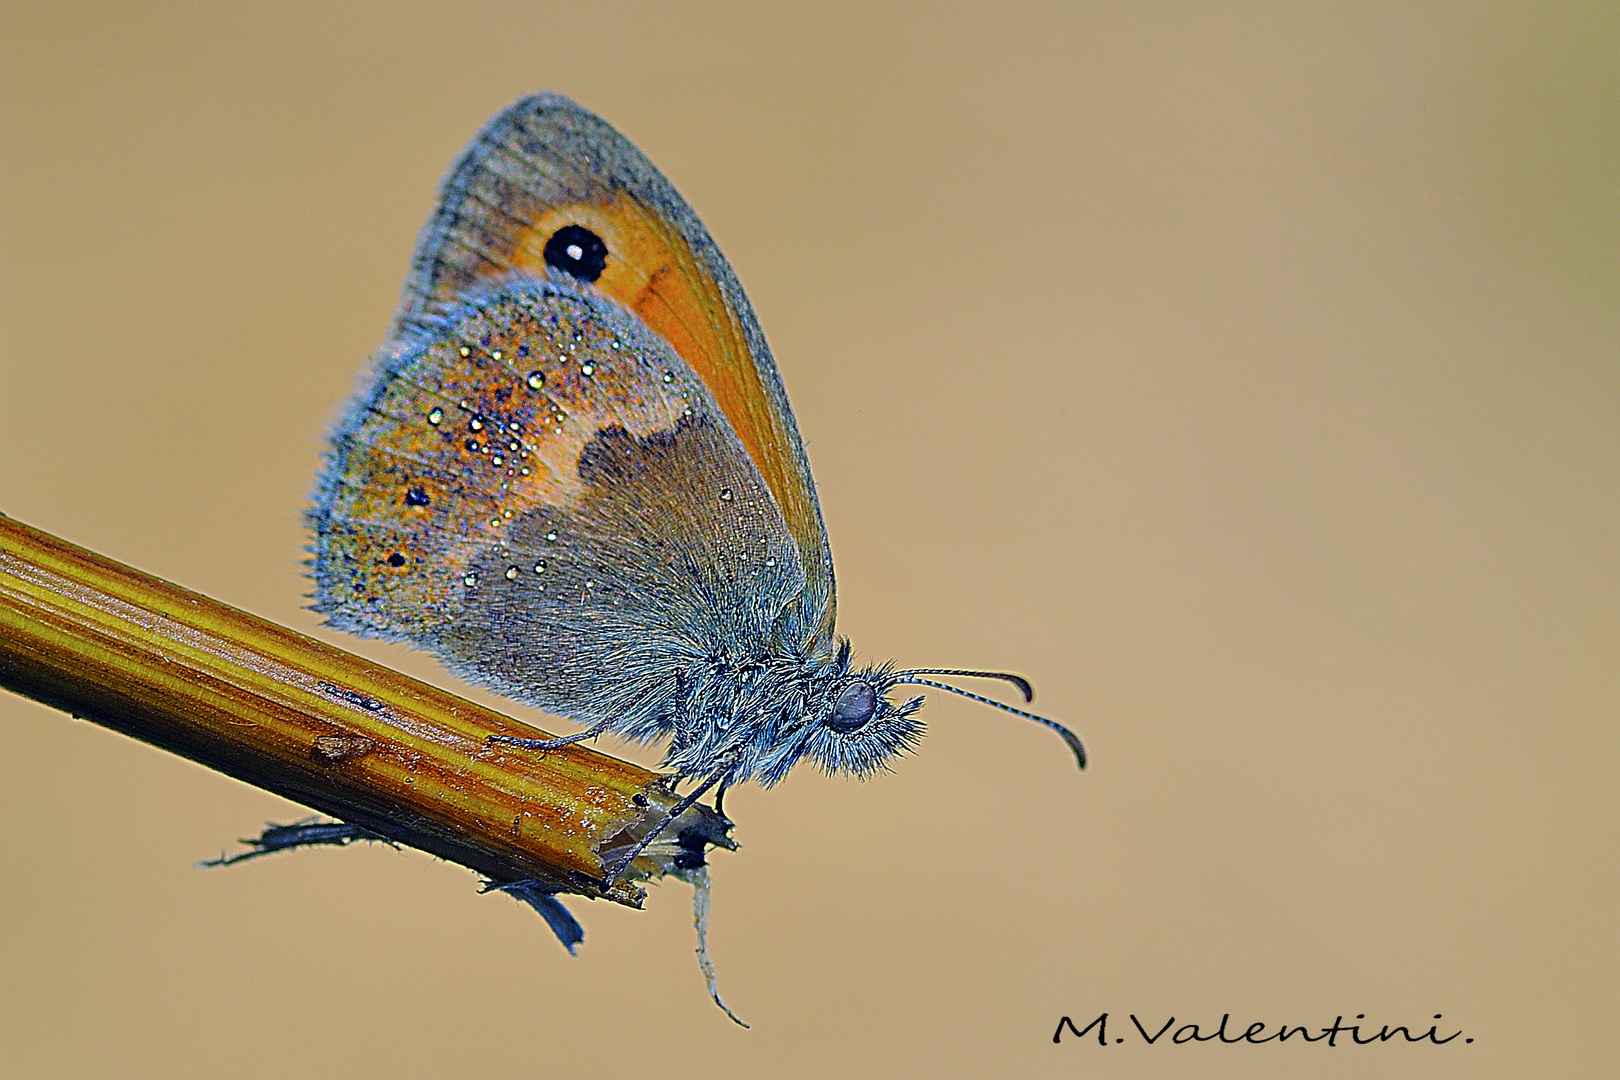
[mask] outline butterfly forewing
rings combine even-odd
[[[809,468],[780,377],[751,308],[728,264],[685,201],[637,149],[609,125],[561,96],[543,95],[520,101],[488,123],[444,182],[441,206],[420,239],[399,320],[402,332],[425,324],[483,282],[499,280],[514,271],[547,272],[547,248],[565,227],[586,228],[606,246],[605,263],[589,275],[592,287],[624,304],[681,356],[700,379],[763,478],[799,550],[807,585],[800,601],[817,625],[818,650],[829,649],[836,607],[831,558]]]

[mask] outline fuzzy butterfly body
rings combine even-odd
[[[829,772],[872,773],[920,736],[919,699],[891,704],[886,692],[904,682],[962,691],[884,666],[852,670],[849,648],[834,637],[835,593],[830,553],[808,464],[780,378],[747,299],[706,230],[668,182],[621,134],[565,98],[543,95],[520,101],[488,124],[445,180],[440,207],[421,235],[392,340],[382,350],[374,380],[338,426],[313,509],[315,605],[339,629],[413,644],[436,655],[462,677],[602,732],[669,741],[665,765],[704,784],[775,783],[807,755]],[[1063,727],[1033,716],[1061,733],[1084,765],[1081,744]]]

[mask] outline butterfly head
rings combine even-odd
[[[1070,748],[1079,766],[1084,769],[1087,755],[1078,737],[1060,723],[923,676],[946,675],[1001,679],[1018,687],[1027,702],[1034,692],[1022,677],[1002,673],[953,669],[895,670],[891,663],[852,668],[848,642],[843,642],[835,659],[808,677],[808,693],[799,699],[801,704],[755,735],[742,772],[768,787],[781,779],[801,760],[808,757],[829,775],[849,773],[861,778],[887,768],[890,760],[915,746],[925,727],[916,715],[925,700],[920,696],[897,701],[893,692],[903,685],[919,685],[951,692],[1037,722],[1057,732]]]
[[[858,670],[845,670],[825,682],[822,693],[814,700],[803,727],[803,751],[828,774],[849,773],[861,778],[888,767],[888,761],[913,747],[920,740],[925,725],[916,715],[925,700],[918,696],[896,702],[889,697],[897,681],[891,665],[885,663]]]
[[[748,773],[767,787],[782,779],[800,761],[809,758],[828,774],[850,773],[862,778],[888,767],[889,760],[916,745],[923,732],[923,723],[914,716],[924,701],[920,696],[897,704],[888,699],[895,680],[891,665],[875,665],[860,669],[851,668],[849,643],[844,642],[833,659],[800,670],[792,702],[756,733],[752,741]]]

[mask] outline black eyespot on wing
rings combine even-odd
[[[871,684],[864,681],[857,681],[847,687],[836,701],[833,712],[826,722],[827,726],[836,731],[847,733],[857,730],[869,721],[877,709],[877,695]]]
[[[400,552],[395,552],[388,556],[386,560],[387,564],[392,567],[397,568],[404,566],[406,562],[406,558]]]
[[[608,253],[606,245],[598,235],[583,226],[570,224],[561,228],[548,240],[543,250],[543,258],[547,265],[557,268],[580,280],[590,283],[597,281],[604,271]]]
[[[416,486],[408,489],[405,496],[405,503],[410,506],[428,506],[431,500],[422,486]]]

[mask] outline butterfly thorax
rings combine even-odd
[[[887,761],[919,739],[923,725],[915,717],[921,698],[894,707],[884,696],[892,682],[889,664],[852,670],[849,646],[844,642],[834,656],[785,656],[735,663],[714,657],[682,671],[668,724],[650,724],[625,734],[646,739],[667,733],[671,739],[663,764],[680,775],[702,777],[722,770],[728,785],[752,779],[768,787],[780,780],[807,755],[829,774],[848,772],[863,776],[886,766]]]

